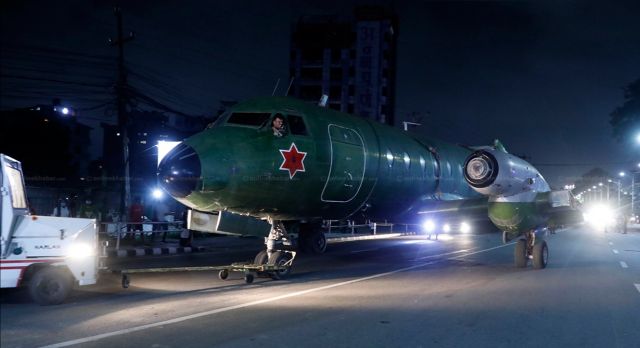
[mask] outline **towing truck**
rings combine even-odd
[[[98,232],[95,219],[73,218],[33,215],[29,213],[21,162],[0,153],[1,170],[0,185],[0,223],[1,233],[0,254],[0,279],[2,288],[13,288],[26,286],[33,300],[42,305],[52,305],[62,303],[68,296],[75,285],[82,286],[96,284],[99,265]]]

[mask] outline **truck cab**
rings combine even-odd
[[[33,300],[42,305],[59,304],[67,298],[74,285],[84,285],[95,284],[97,280],[98,258],[98,239],[95,219],[88,219],[30,215],[21,164],[20,162],[4,154],[0,154],[0,166],[1,170],[0,181],[0,284],[2,288],[27,287]]]

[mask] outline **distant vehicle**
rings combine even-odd
[[[1,190],[0,199],[1,219],[0,223],[1,235],[0,283],[2,288],[13,288],[26,285],[33,300],[42,305],[59,304],[67,298],[75,284],[83,286],[96,283],[98,266],[98,239],[95,219],[74,218],[32,215],[29,212],[22,171],[20,162],[0,153],[1,174],[0,178]]]
[[[488,217],[502,231],[504,242],[523,236],[516,244],[514,259],[517,267],[525,267],[530,258],[537,269],[546,267],[548,256],[547,244],[540,235],[551,216],[559,225],[574,216],[570,191],[552,191],[540,173],[529,162],[510,154],[497,139],[492,146],[468,147],[417,136],[362,117],[355,117],[288,97],[266,97],[239,103],[203,131],[186,139],[170,151],[161,161],[158,168],[160,182],[166,192],[193,210],[199,224],[210,226],[213,232],[265,235],[267,248],[255,257],[256,263],[279,264],[289,261],[288,251],[293,248],[322,252],[326,249],[326,239],[320,227],[323,220],[345,220],[353,216],[374,221],[402,222],[424,224],[427,217],[442,222],[446,216],[457,215],[459,221],[480,213]],[[284,135],[275,137],[271,127],[275,118],[284,118]],[[210,218],[203,217],[203,213],[210,213]]]

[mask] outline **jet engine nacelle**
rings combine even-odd
[[[529,191],[537,191],[544,190],[547,185],[538,172],[532,165],[518,157],[497,149],[488,148],[476,151],[467,157],[464,166],[464,177],[468,184],[475,190],[483,195],[503,197],[517,194]]]

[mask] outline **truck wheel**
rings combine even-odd
[[[62,303],[69,296],[72,286],[72,281],[68,274],[58,267],[46,267],[37,271],[33,276],[29,284],[29,291],[32,298],[35,302],[41,305],[54,305]]]

